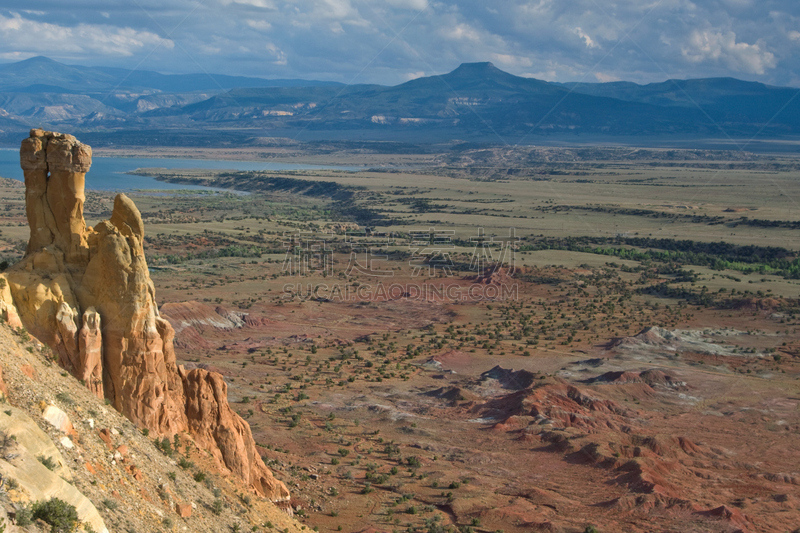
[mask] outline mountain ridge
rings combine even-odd
[[[145,88],[173,92],[189,92],[199,90],[226,90],[236,87],[251,86],[255,87],[292,86],[341,86],[339,82],[313,80],[291,79],[271,79],[256,77],[201,73],[191,74],[165,74],[152,71],[111,67],[91,67],[79,65],[68,65],[43,56],[36,56],[19,62],[0,64],[0,91],[15,91],[36,83],[27,83],[31,79],[58,79],[75,84],[79,87],[63,87],[68,90],[80,92],[130,90]]]
[[[800,135],[800,99],[795,99],[798,89],[728,78],[670,80],[642,85],[624,81],[601,83],[558,83],[513,75],[488,62],[464,63],[448,73],[418,78],[393,86],[369,84],[346,85],[310,80],[278,80],[198,74],[172,75],[112,68],[72,66],[41,57],[0,66],[0,115],[4,120],[0,141],[13,130],[17,137],[23,125],[58,129],[60,125],[91,134],[102,131],[104,140],[136,132],[183,132],[207,146],[242,141],[243,135],[341,139],[383,138],[424,139],[446,141],[463,138],[483,142],[505,138],[572,138],[582,135],[611,139],[632,136],[654,139],[667,136],[709,137],[713,136],[749,138],[756,134],[771,138]],[[108,91],[113,82],[119,90]],[[147,144],[147,134],[138,135]]]

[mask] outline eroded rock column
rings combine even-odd
[[[20,152],[20,163],[24,174],[26,190],[26,213],[31,233],[27,249],[29,253],[53,243],[56,226],[49,209],[46,198],[48,175],[48,170],[46,156],[46,147],[49,139],[42,130],[32,130],[30,137],[22,141]]]
[[[275,479],[271,471],[265,466],[256,449],[249,425],[230,408],[227,399],[227,386],[220,374],[209,372],[203,369],[193,369],[183,374],[186,399],[186,410],[190,431],[198,444],[210,452],[215,459],[239,478],[245,480],[258,495],[266,497],[275,502],[288,501],[290,496],[287,488],[283,483]]]
[[[34,129],[28,138],[21,143],[20,162],[25,177],[26,189],[26,212],[31,230],[28,252],[35,251],[56,242],[66,253],[66,260],[70,263],[88,259],[85,235],[85,223],[83,216],[85,177],[91,166],[91,148],[77,141],[73,136]]]
[[[85,201],[85,174],[90,170],[92,153],[90,147],[77,141],[74,137],[66,135],[49,139],[46,152],[48,169],[50,174],[47,187],[47,201],[56,225],[55,242],[65,253],[67,263],[84,263],[88,260],[89,252],[86,237],[86,226],[83,214],[83,208]]]
[[[98,398],[104,398],[102,363],[102,350],[101,319],[94,307],[90,307],[83,313],[83,323],[78,335],[79,349],[79,359],[76,374]]]
[[[196,370],[186,374],[178,368],[173,347],[174,331],[168,322],[160,317],[143,247],[144,227],[140,213],[131,199],[122,193],[116,196],[111,218],[87,229],[83,216],[85,175],[91,165],[91,149],[69,135],[32,129],[30,137],[22,142],[20,158],[26,181],[26,208],[32,232],[25,258],[6,273],[14,304],[3,303],[6,314],[16,305],[21,322],[30,332],[58,353],[60,364],[100,397],[104,397],[129,420],[159,436],[170,436],[187,430],[225,468],[249,486],[256,493],[282,503],[288,501],[288,489],[273,477],[258,454],[248,424],[228,406],[226,387],[221,375]]]

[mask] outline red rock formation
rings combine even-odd
[[[260,495],[289,499],[289,493],[285,486],[274,478],[271,472],[263,463],[256,449],[249,425],[231,409],[227,401],[227,386],[220,374],[212,373],[202,369],[194,369],[183,373],[184,390],[186,395],[186,411],[190,432],[200,447],[209,450],[218,462],[239,477],[248,481],[250,487]]]
[[[554,383],[545,383],[510,394],[495,398],[473,408],[474,412],[504,421],[513,416],[524,416],[537,418],[561,428],[574,427],[593,432],[600,429],[617,428],[623,423],[622,415],[626,414],[626,409],[612,401],[593,397],[587,391],[579,389],[562,380],[558,380]]]
[[[35,336],[50,346],[58,354],[60,365],[85,382],[94,393],[109,400],[114,407],[139,426],[166,437],[187,429],[227,468],[259,494],[280,502],[289,498],[286,486],[275,480],[258,455],[248,425],[229,408],[222,376],[205,373],[202,378],[178,371],[173,345],[174,329],[159,313],[143,249],[144,228],[140,213],[132,201],[122,193],[116,196],[111,218],[87,229],[83,216],[85,174],[91,166],[91,149],[70,135],[34,130],[22,143],[20,158],[26,181],[26,208],[31,234],[25,258],[6,274],[13,302],[9,304],[7,295],[0,294],[4,312],[11,317],[15,306],[22,324]],[[191,400],[187,404],[185,390]]]
[[[211,345],[203,334],[207,331],[216,329],[231,330],[242,326],[241,321],[237,316],[235,322],[229,318],[229,312],[220,307],[215,308],[204,303],[195,301],[173,303],[165,303],[160,310],[161,315],[169,321],[175,330],[177,347],[188,349],[210,349]]]
[[[737,509],[723,505],[713,509],[705,511],[699,511],[697,514],[704,516],[717,518],[728,521],[733,525],[738,527],[738,531],[742,533],[747,533],[750,525],[746,517]]]

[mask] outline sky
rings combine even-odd
[[[512,74],[554,81],[601,82],[623,80],[646,83],[669,79],[727,76],[773,84],[800,87],[800,3],[796,0],[530,0],[519,1],[341,0],[40,0],[35,2],[0,2],[0,62],[11,62],[41,55],[69,64],[124,67],[168,73],[202,72],[275,78],[297,78],[392,85],[419,77],[448,72],[465,62],[489,61]]]

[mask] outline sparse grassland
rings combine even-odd
[[[193,301],[193,315],[176,331],[180,363],[215,369],[225,374],[232,406],[250,423],[266,463],[288,484],[307,524],[323,531],[356,530],[367,525],[389,530],[440,531],[435,527],[516,532],[553,520],[577,532],[591,519],[612,531],[676,527],[676,517],[667,513],[620,513],[612,506],[596,505],[628,493],[594,468],[544,454],[545,442],[522,429],[540,423],[527,412],[510,422],[481,418],[484,401],[509,393],[483,374],[496,365],[530,372],[536,385],[578,384],[605,371],[658,369],[687,381],[687,390],[657,390],[622,386],[591,389],[632,410],[645,426],[744,453],[756,450],[770,472],[791,472],[796,459],[781,454],[800,433],[800,412],[794,399],[800,370],[800,281],[797,277],[800,171],[792,159],[655,156],[569,160],[527,161],[519,154],[446,154],[428,159],[431,167],[358,172],[230,173],[142,170],[164,178],[247,192],[133,193],[146,224],[146,249],[159,303]],[[709,501],[730,504],[729,491],[748,501],[748,515],[765,521],[774,516],[752,465],[737,463],[724,475],[740,484],[721,491],[712,479],[701,481]],[[670,330],[700,331],[709,350],[618,351],[615,342],[654,325]],[[6,186],[0,193],[11,207],[0,218],[5,255],[12,262],[25,235],[20,189]],[[112,195],[91,193],[86,216],[93,222],[109,215]],[[224,330],[201,320],[232,316],[239,323]],[[500,299],[485,291],[502,286],[517,288]],[[426,262],[425,247],[448,253]],[[433,287],[428,296],[411,295],[409,288]],[[489,256],[482,269],[476,269],[476,253]],[[512,230],[510,255],[500,256]],[[555,428],[571,438],[576,428]],[[184,468],[198,457],[182,458]]]

